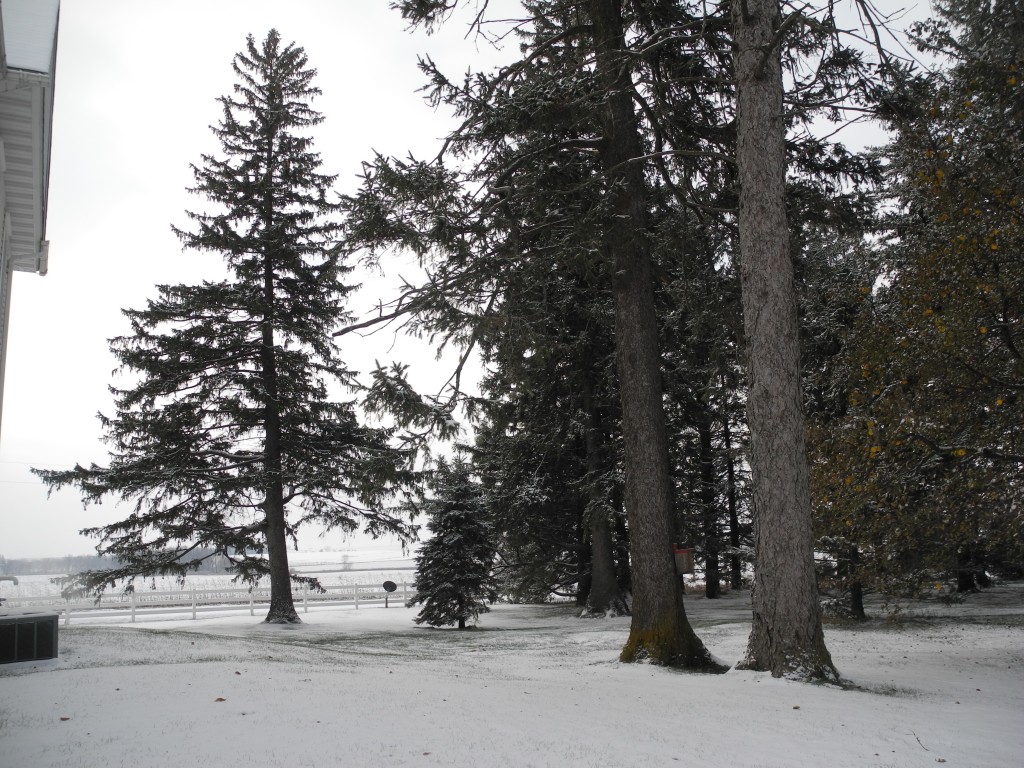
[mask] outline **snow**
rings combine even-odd
[[[760,768],[899,766],[1020,767],[1024,744],[1024,584],[1005,584],[951,606],[934,601],[905,607],[896,620],[876,619],[864,626],[827,625],[825,638],[848,687],[811,685],[735,670],[719,676],[686,674],[651,666],[619,664],[616,657],[628,634],[629,619],[578,620],[573,605],[495,606],[474,631],[439,630],[413,625],[414,608],[332,608],[311,612],[297,627],[265,626],[248,616],[144,625],[62,627],[60,659],[0,666],[0,753],[3,765],[162,768],[168,765],[333,766],[722,766]],[[687,614],[709,649],[722,659],[739,660],[749,631],[749,595],[735,591],[716,601],[687,597]]]

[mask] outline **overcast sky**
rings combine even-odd
[[[219,149],[209,127],[221,118],[217,96],[229,93],[235,80],[230,63],[251,32],[260,41],[272,27],[305,49],[324,95],[313,103],[326,119],[315,134],[326,172],[339,174],[338,191],[355,191],[360,164],[376,150],[385,154],[434,156],[452,118],[434,112],[416,91],[425,83],[416,65],[417,55],[428,54],[453,77],[470,68],[487,70],[512,54],[466,38],[466,21],[457,17],[437,35],[414,34],[385,0],[291,0],[287,3],[250,0],[178,0],[168,3],[133,0],[61,0],[47,237],[50,242],[49,275],[15,273],[0,453],[0,554],[9,558],[91,553],[96,541],[77,534],[81,528],[120,520],[128,513],[111,502],[83,511],[77,492],[66,489],[47,500],[45,487],[29,472],[29,467],[68,468],[77,463],[107,463],[96,412],[114,413],[107,389],[115,363],[106,340],[129,330],[120,308],[142,308],[158,283],[196,282],[219,272],[220,259],[214,254],[183,253],[169,225],[187,225],[185,210],[202,210],[202,199],[184,192],[193,182],[188,165]],[[356,350],[356,340],[346,338],[343,348],[357,370],[367,370],[376,356],[383,361],[410,355],[409,347],[389,351],[390,339],[378,337]],[[442,368],[428,352],[418,354],[419,366],[443,380]],[[371,306],[377,296],[372,286],[352,306]],[[302,541],[311,548],[342,543],[339,539]]]
[[[121,308],[142,308],[158,283],[196,282],[219,273],[221,260],[213,254],[183,253],[169,225],[187,225],[185,210],[202,210],[202,200],[185,192],[193,181],[188,165],[219,149],[208,127],[221,117],[216,98],[231,91],[234,79],[230,64],[250,33],[261,41],[271,27],[305,49],[324,95],[313,104],[326,119],[315,134],[326,172],[339,174],[339,192],[355,191],[361,162],[379,153],[433,157],[452,122],[450,116],[433,112],[417,91],[425,82],[416,65],[418,55],[429,54],[450,76],[459,77],[467,68],[488,70],[517,53],[513,42],[502,52],[466,36],[468,17],[456,18],[435,35],[412,34],[386,0],[184,0],[168,3],[133,0],[61,0],[47,237],[51,244],[48,276],[15,273],[0,453],[0,555],[12,558],[90,553],[96,542],[78,534],[79,529],[121,520],[128,512],[110,502],[83,511],[77,492],[67,489],[47,499],[45,487],[28,471],[30,466],[57,469],[107,460],[96,412],[114,413],[107,388],[115,365],[106,341],[129,330]],[[353,369],[367,371],[375,360],[416,359],[419,381],[444,382],[452,368],[407,344],[391,349],[389,337],[377,337],[366,342],[346,336],[343,349]],[[373,283],[353,301],[353,309],[369,308],[385,289]],[[341,538],[302,540],[304,549],[342,545]],[[513,0],[491,0],[491,7],[517,8]],[[927,4],[920,1],[909,16],[923,17]],[[881,11],[891,11],[897,4],[882,0]]]

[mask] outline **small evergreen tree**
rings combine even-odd
[[[415,619],[416,623],[425,623],[435,626],[458,624],[458,629],[466,629],[466,621],[490,610],[485,601],[496,599],[496,583],[491,573],[495,550],[490,524],[485,518],[481,489],[470,476],[471,467],[461,460],[450,464],[442,460],[430,485],[436,496],[423,506],[430,519],[428,526],[432,536],[422,547],[417,558],[416,593],[408,605],[422,604],[423,608]]]
[[[249,36],[246,52],[237,54],[232,65],[239,80],[232,96],[220,97],[224,116],[212,130],[222,145],[220,157],[205,155],[194,169],[195,193],[210,202],[213,212],[188,214],[196,230],[175,229],[187,249],[219,253],[227,263],[229,278],[199,285],[158,286],[159,297],[142,310],[126,310],[133,334],[114,339],[110,347],[124,369],[136,375],[128,389],[114,389],[116,416],[100,417],[111,451],[109,465],[63,471],[35,470],[49,487],[78,486],[87,505],[109,496],[135,505],[128,519],[83,532],[100,538],[99,552],[117,559],[117,566],[81,573],[75,585],[96,592],[153,573],[183,575],[198,569],[205,559],[222,554],[239,577],[251,583],[268,574],[272,585],[268,622],[296,622],[286,546],[305,522],[352,531],[362,519],[373,535],[386,532],[408,537],[412,531],[382,507],[390,492],[410,478],[402,454],[389,447],[389,432],[360,426],[352,403],[330,401],[327,382],[353,383],[329,334],[348,317],[343,301],[352,288],[340,281],[349,270],[337,245],[336,205],[325,200],[335,177],[318,173],[321,161],[305,131],[323,120],[308,104],[318,94],[303,48],[283,44],[273,29],[260,46]]]

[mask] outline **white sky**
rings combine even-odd
[[[107,389],[115,363],[106,341],[129,330],[120,309],[142,307],[157,283],[195,282],[217,273],[221,262],[212,254],[183,253],[169,225],[187,226],[185,210],[202,210],[203,200],[184,191],[193,181],[188,165],[219,149],[209,127],[220,118],[216,97],[230,92],[234,79],[230,64],[250,32],[260,41],[272,26],[305,49],[324,95],[313,104],[326,118],[316,135],[326,172],[339,174],[338,191],[355,191],[361,162],[377,152],[432,158],[452,121],[446,114],[433,113],[417,91],[425,82],[416,65],[417,55],[429,54],[449,76],[460,77],[469,68],[486,70],[516,54],[514,42],[503,53],[465,36],[467,16],[457,17],[433,36],[412,32],[385,0],[215,0],[179,0],[171,4],[130,0],[63,0],[61,5],[47,238],[51,244],[48,276],[17,273],[14,280],[0,452],[0,555],[13,558],[89,553],[96,542],[78,534],[78,529],[120,520],[127,513],[110,502],[83,511],[76,491],[67,489],[47,499],[45,487],[29,472],[29,467],[69,468],[76,463],[107,462],[96,412],[114,413]],[[432,351],[407,343],[392,349],[388,335],[362,342],[347,336],[343,345],[352,368],[367,372],[375,360],[418,359],[420,381],[438,387],[451,373],[451,363],[434,363]],[[378,295],[366,289],[352,302],[356,310],[371,307]],[[341,544],[340,539],[302,541],[311,548]],[[514,0],[491,0],[491,8],[519,8]],[[882,0],[876,4],[885,12],[904,4]]]
[[[51,241],[49,275],[15,274],[12,295],[11,326],[0,448],[0,554],[10,558],[90,553],[96,542],[76,533],[79,529],[120,519],[127,514],[109,502],[83,512],[77,492],[66,489],[47,500],[45,487],[29,472],[29,467],[62,468],[107,460],[96,412],[114,413],[107,389],[115,364],[106,340],[129,330],[120,308],[141,308],[158,283],[197,282],[221,269],[217,255],[183,253],[169,225],[187,226],[185,210],[202,210],[203,200],[184,191],[193,181],[188,165],[219,149],[209,127],[221,117],[216,97],[229,93],[235,80],[230,64],[250,33],[260,41],[272,27],[305,49],[324,95],[313,104],[326,118],[316,134],[325,172],[339,174],[338,191],[355,191],[361,161],[371,159],[372,152],[433,157],[452,119],[432,111],[417,91],[425,82],[416,66],[417,54],[428,54],[451,75],[459,77],[469,68],[486,69],[515,52],[513,45],[504,54],[465,38],[466,24],[457,17],[436,35],[414,34],[385,0],[291,0],[287,3],[244,0],[141,2],[136,0],[64,0],[61,4],[47,238]],[[353,369],[367,371],[378,356],[382,362],[410,354],[409,349],[389,351],[390,337],[379,336],[355,350],[358,339],[345,338]],[[443,383],[450,368],[425,350],[416,353],[427,376]],[[365,290],[352,306],[369,308],[378,296]]]

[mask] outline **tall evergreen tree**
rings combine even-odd
[[[622,530],[620,456],[609,295],[559,259],[559,269],[546,283],[526,282],[506,291],[505,301],[515,309],[515,320],[508,328],[496,329],[480,341],[488,372],[481,384],[485,402],[472,461],[486,488],[486,498],[498,534],[501,559],[499,571],[512,593],[544,599],[550,594],[574,594],[587,617],[629,613],[623,589],[628,580],[628,558],[621,557]]]
[[[481,274],[500,297],[504,279],[533,279],[544,285],[552,257],[597,271],[611,288],[624,437],[625,503],[630,526],[634,630],[623,658],[702,668],[715,665],[686,620],[671,554],[674,520],[662,397],[648,215],[651,200],[643,163],[646,152],[638,118],[630,100],[632,57],[626,47],[621,3],[582,3],[524,2],[531,17],[523,32],[524,58],[492,76],[477,75],[458,87],[428,63],[424,67],[435,82],[434,100],[453,105],[465,121],[446,143],[447,156],[481,158],[462,178],[428,164],[377,163],[368,175],[360,217],[386,241],[403,241],[408,247],[447,256],[445,270],[461,269],[463,278],[477,275],[477,281],[432,281],[432,286],[455,287],[455,295],[471,284],[479,296]],[[413,22],[432,24],[445,17],[449,6],[439,2],[397,4]],[[538,170],[553,174],[587,168],[576,184],[537,186]],[[453,198],[438,193],[436,181],[444,179],[449,190],[465,184],[458,207],[439,216],[438,201]],[[451,292],[443,300],[427,299],[421,304],[435,320],[454,304]],[[384,207],[381,181],[394,181]]]
[[[231,96],[222,96],[223,118],[212,129],[220,144],[220,155],[207,155],[194,167],[195,193],[211,204],[207,212],[189,213],[194,229],[175,229],[187,249],[217,253],[225,259],[229,277],[196,285],[158,286],[159,297],[140,310],[126,310],[133,333],[112,340],[110,348],[132,380],[126,389],[114,389],[116,416],[100,418],[110,450],[110,465],[62,471],[36,470],[50,488],[78,486],[87,505],[108,496],[133,503],[133,513],[122,521],[84,531],[101,539],[97,550],[117,560],[115,567],[80,574],[78,585],[97,591],[143,574],[168,573],[184,576],[212,554],[222,554],[239,577],[250,582],[269,574],[272,597],[267,622],[296,622],[287,557],[287,544],[307,522],[352,531],[362,519],[371,533],[411,534],[410,528],[383,507],[393,489],[410,479],[403,456],[389,447],[389,432],[360,426],[353,404],[329,399],[329,383],[354,384],[329,334],[347,315],[342,304],[352,288],[340,282],[349,268],[337,243],[336,205],[326,200],[335,177],[323,174],[307,130],[323,121],[309,104],[320,92],[304,51],[272,30],[260,45],[251,37],[232,63],[238,81]]]
[[[699,666],[707,657],[686,624],[668,547],[679,521],[673,511],[663,375],[666,356],[658,352],[659,302],[673,244],[689,245],[670,222],[683,223],[682,232],[695,233],[683,213],[716,218],[710,267],[735,261],[726,244],[736,203],[735,132],[730,4],[595,0],[584,2],[529,0],[523,4],[530,17],[519,26],[524,57],[490,77],[479,73],[455,85],[428,62],[423,66],[434,82],[433,100],[453,106],[465,121],[447,140],[443,156],[465,160],[470,169],[461,176],[440,164],[379,162],[371,168],[366,189],[377,194],[362,216],[391,242],[404,241],[420,253],[448,258],[444,270],[459,269],[461,279],[434,280],[421,304],[433,320],[466,322],[451,311],[470,284],[479,297],[482,276],[500,304],[505,279],[548,281],[553,257],[590,266],[604,276],[613,298],[624,455],[625,505],[630,524],[633,576],[633,632],[623,656]],[[795,83],[773,124],[750,122],[752,131],[806,125],[823,109],[834,111],[869,81],[861,75],[859,56],[838,45],[828,9],[817,19],[796,8],[786,22],[773,15],[774,54],[786,49],[785,70]],[[697,394],[691,418],[700,441],[699,482],[688,483],[702,497],[703,535],[713,544],[717,536],[712,486],[716,480],[707,388],[698,381],[707,365],[712,337],[687,339],[696,357],[670,352],[678,391]],[[804,137],[777,142],[781,155],[773,160],[799,174],[805,191],[827,196],[833,181],[858,169],[845,150]],[[576,206],[536,182],[538,169],[587,168],[572,185]],[[435,24],[446,17],[453,3],[429,0],[395,4],[415,23]],[[445,211],[442,205],[460,185],[459,205]],[[735,383],[734,365],[711,375]],[[483,317],[474,334],[502,318]],[[731,417],[720,414],[723,444]],[[533,219],[496,211],[534,211]],[[788,203],[783,172],[778,200]],[[765,65],[760,59],[751,65],[759,80]],[[401,204],[378,205],[384,196]]]
[[[471,476],[471,467],[463,461],[448,462],[441,459],[429,485],[434,495],[421,506],[429,518],[428,526],[431,536],[422,546],[416,560],[416,593],[409,601],[410,606],[420,604],[424,606],[414,621],[435,626],[457,624],[459,629],[465,629],[468,622],[489,611],[488,602],[497,599],[496,583],[492,573],[495,551],[491,526],[487,520],[480,487]]]
[[[783,675],[832,680],[839,678],[824,642],[813,555],[813,537],[802,395],[797,303],[786,210],[786,170],[784,94],[779,29],[781,25],[779,0],[749,0],[733,5],[737,90],[737,163],[739,171],[739,205],[738,220],[742,297],[749,383],[748,403],[754,504],[755,570],[753,626],[743,666]]]

